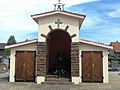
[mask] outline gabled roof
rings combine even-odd
[[[5,49],[5,47],[6,43],[0,43],[0,49],[3,49],[1,50]]]
[[[105,44],[101,43],[92,42],[87,40],[79,40],[80,43],[82,43],[94,46],[104,48],[109,49],[113,49],[113,47]]]
[[[80,14],[74,13],[66,11],[54,10],[56,11],[53,11],[42,13],[32,15],[30,16],[34,19],[32,20],[36,20],[34,21],[38,23],[38,18],[41,18],[47,16],[58,14],[66,15],[69,16],[80,19],[83,19],[87,16]]]
[[[120,52],[120,42],[111,42],[111,46],[112,45],[115,52]]]
[[[36,40],[30,40],[25,42],[21,42],[16,44],[5,46],[5,49],[9,49],[21,46],[30,44],[35,43],[39,40],[34,39]]]
[[[111,46],[105,45],[107,44],[102,44],[98,43],[85,40],[79,40],[80,43],[82,43],[94,46],[108,49],[113,49],[113,47]],[[5,46],[5,49],[9,49],[21,46],[30,44],[35,43],[37,43],[39,41],[37,40],[30,40],[30,41],[18,43],[13,45]]]

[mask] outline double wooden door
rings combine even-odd
[[[102,56],[102,52],[100,51],[83,51],[82,54],[82,81],[85,82],[103,82],[103,65]]]
[[[15,80],[18,81],[25,81],[23,82],[30,81],[34,81],[35,79],[35,65],[36,57],[35,59],[36,53],[35,51],[16,51],[16,55],[15,66]]]

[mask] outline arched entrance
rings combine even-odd
[[[47,43],[47,66],[46,64],[47,68],[47,73],[45,74],[54,76],[56,77],[59,78],[70,78],[71,72],[71,59],[70,55],[71,49],[71,38],[69,34],[65,31],[61,29],[56,29],[52,31],[48,34],[48,36],[46,41]]]

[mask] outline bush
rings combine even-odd
[[[10,56],[10,50],[3,50],[1,51],[0,52],[0,56]]]

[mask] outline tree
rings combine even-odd
[[[7,42],[7,46],[8,45],[16,44],[17,43],[15,39],[14,35],[11,35],[8,40]]]
[[[11,35],[8,40],[6,45],[10,45],[15,44],[17,43],[15,39],[14,35]],[[10,51],[11,50],[8,49],[0,51],[0,56],[9,56],[10,55]]]
[[[26,39],[25,42],[29,41],[29,39]]]

